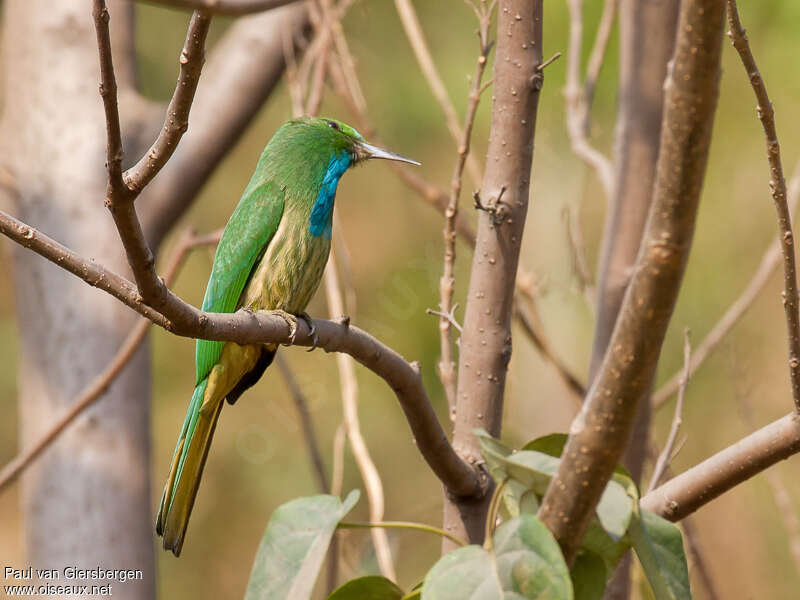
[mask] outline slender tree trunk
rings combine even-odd
[[[84,255],[92,256],[120,273],[128,269],[115,227],[103,203],[105,192],[105,133],[102,107],[98,92],[99,70],[95,37],[89,3],[42,0],[7,0],[4,4],[3,39],[4,111],[0,133],[0,157],[15,179],[17,215]],[[146,344],[107,392],[105,398],[77,422],[24,475],[22,489],[24,533],[31,566],[60,569],[70,565],[85,568],[141,569],[143,579],[112,584],[114,599],[154,598],[154,566],[149,469],[149,423],[150,375]],[[22,447],[32,444],[114,354],[137,318],[132,310],[18,245],[11,250],[20,338],[19,393]],[[134,78],[132,8],[127,2],[111,7],[120,88],[131,93]]]
[[[460,349],[454,441],[454,447],[466,461],[476,465],[482,460],[472,429],[482,428],[497,436],[500,432],[506,373],[511,354],[511,333],[510,324],[515,281],[529,195],[534,129],[542,76],[538,69],[542,61],[542,1],[502,0],[498,4],[497,45],[494,74],[492,119],[486,170],[481,189],[481,199],[484,209],[480,212]],[[482,542],[488,497],[466,499],[448,498],[445,503],[444,526],[448,531],[473,542]]]
[[[589,378],[593,380],[606,351],[639,249],[651,201],[660,139],[663,102],[663,86],[667,71],[667,64],[673,53],[679,5],[679,0],[663,0],[659,2],[642,2],[635,0],[622,0],[620,8],[620,76],[615,158],[615,188],[607,216],[599,267],[597,319]],[[640,480],[647,451],[651,416],[649,402],[641,402],[630,441],[623,461],[636,480]],[[615,575],[615,580],[607,589],[606,598],[620,600],[628,597],[630,559],[626,557]]]

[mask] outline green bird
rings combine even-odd
[[[415,161],[368,144],[354,128],[334,119],[304,117],[288,121],[276,132],[263,151],[252,176],[224,230],[215,255],[202,306],[203,311],[219,313],[233,312],[240,308],[251,310],[276,310],[289,322],[293,335],[296,330],[298,317],[308,320],[305,309],[318,287],[329,255],[335,194],[339,180],[348,168],[368,159],[378,158],[420,164]],[[156,526],[157,535],[163,536],[163,546],[179,557],[213,434],[225,398],[231,405],[250,387],[256,383],[273,360],[278,345],[241,345],[230,342],[196,340],[196,384],[171,463],[170,471],[160,503]]]

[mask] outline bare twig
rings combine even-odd
[[[698,533],[692,517],[688,516],[681,521],[681,525],[686,543],[688,553],[692,561],[692,570],[696,572],[705,589],[708,600],[720,600],[721,596],[718,591],[705,557]]]
[[[590,102],[587,96],[587,89],[581,85],[580,67],[583,29],[583,0],[568,0],[570,19],[569,42],[567,56],[567,68],[565,92],[567,128],[573,152],[595,170],[603,188],[606,198],[610,198],[613,190],[613,165],[609,159],[592,146],[588,138],[588,130]],[[595,79],[598,74],[614,15],[613,8],[605,7],[604,20],[599,28],[594,50],[598,55],[593,57],[592,68],[596,70],[591,73]],[[592,79],[590,90],[592,94],[596,80]],[[606,0],[606,5],[613,4],[613,0]]]
[[[305,443],[308,450],[311,463],[321,493],[327,493],[330,489],[322,455],[317,438],[307,400],[290,366],[280,353],[276,355],[275,362],[293,399],[298,414]]]
[[[590,122],[589,114],[594,98],[594,92],[604,61],[615,19],[618,0],[604,0],[603,11],[597,30],[593,46],[587,62],[586,72],[584,84],[584,99],[587,109],[586,121],[584,127],[588,135]]]
[[[7,464],[0,472],[0,492],[11,483],[46,449],[58,438],[63,431],[100,398],[132,358],[144,339],[151,323],[147,318],[142,318],[133,328],[108,366],[90,382],[60,419],[56,420],[40,439]],[[190,228],[181,236],[165,271],[165,280],[168,286],[175,278],[188,253],[196,247],[216,244],[222,232],[200,236],[195,235]]]
[[[682,423],[682,417],[685,394],[688,384],[690,375],[689,370],[691,355],[691,349],[689,335],[689,328],[684,329],[684,365],[679,388],[678,397],[671,426],[669,432],[667,440],[663,448],[656,461],[651,479],[647,489],[647,493],[651,492],[657,486],[664,474],[666,468],[672,459],[678,432]]]
[[[758,102],[757,112],[766,136],[767,155],[770,168],[770,188],[777,213],[779,230],[782,242],[784,274],[784,285],[783,300],[788,334],[790,379],[795,409],[800,412],[800,319],[797,278],[791,217],[787,201],[787,193],[775,123],[774,112],[763,81],[751,51],[746,33],[740,22],[736,0],[727,0],[727,12],[730,29],[729,35],[744,65]]]
[[[730,306],[693,352],[689,370],[690,376],[696,372],[706,359],[711,354],[759,296],[781,262],[782,254],[782,242],[779,234],[766,250],[758,267],[743,292]],[[653,395],[652,401],[654,409],[661,407],[679,388],[681,373],[677,372]],[[788,201],[790,212],[794,214],[797,203],[800,198],[800,160],[788,185]]]
[[[180,72],[173,96],[168,106],[163,126],[157,138],[143,157],[122,176],[129,190],[136,192],[141,191],[161,169],[174,152],[181,138],[188,128],[189,113],[205,59],[205,41],[211,22],[211,17],[206,13],[196,10],[191,17],[184,45],[180,57]],[[114,78],[112,69],[109,73],[104,73],[103,86]],[[110,174],[114,180],[117,175]]]
[[[443,273],[440,282],[440,308],[442,315],[439,320],[441,355],[439,365],[439,375],[447,398],[451,419],[455,413],[456,401],[456,365],[451,334],[451,321],[450,316],[453,310],[453,299],[455,284],[456,232],[456,221],[458,213],[458,205],[462,187],[462,174],[469,155],[472,130],[481,94],[481,84],[491,46],[489,38],[489,30],[494,2],[488,8],[484,1],[479,10],[476,6],[476,12],[479,16],[479,36],[480,50],[468,98],[468,104],[464,124],[458,144],[458,154],[451,181],[449,201],[444,212],[445,220],[443,233],[444,243]],[[400,5],[405,4],[404,0],[399,0]]]
[[[223,16],[241,16],[266,11],[295,2],[296,0],[143,0],[150,3],[191,10],[200,10],[211,14]]]
[[[444,114],[448,129],[455,143],[461,148],[464,134],[458,122],[456,111],[433,60],[415,10],[410,0],[395,0],[395,5],[407,36],[421,70],[436,100]],[[467,158],[467,170],[471,179],[475,185],[479,184],[481,177],[481,169],[474,155]]]
[[[361,432],[358,414],[358,388],[354,364],[350,357],[340,353],[337,358],[342,396],[345,429],[367,493],[370,511],[370,521],[379,522],[383,519],[384,509],[384,497],[383,488],[379,473],[373,461]],[[325,288],[330,316],[342,316],[345,312],[343,296],[336,268],[335,256],[332,250],[325,274]],[[397,580],[388,539],[384,530],[375,528],[371,530],[372,537],[380,570],[388,579]]]
[[[758,430],[663,484],[640,499],[642,507],[672,521],[679,521],[732,488],[780,461],[800,452],[800,416],[793,412]]]
[[[704,178],[718,93],[724,8],[724,0],[685,0],[681,3],[680,22],[671,71],[665,83],[666,95],[656,182],[654,187],[653,204],[632,280],[627,290],[608,349],[579,414],[574,420],[558,471],[548,487],[538,514],[560,544],[568,564],[572,563],[598,501],[628,442],[639,404],[649,395],[666,331],[674,308],[691,245],[702,183]]]
[[[332,465],[331,486],[330,491],[331,495],[340,496],[342,491],[344,466],[344,456],[346,441],[346,430],[343,422],[337,428],[334,436],[332,456],[333,456]]]

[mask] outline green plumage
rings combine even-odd
[[[226,226],[216,252],[202,307],[206,312],[233,312],[242,306],[255,310],[281,310],[291,314],[302,313],[318,287],[330,251],[330,232],[334,198],[339,178],[350,166],[368,158],[383,158],[413,162],[367,144],[355,130],[340,122],[327,119],[300,118],[287,122],[277,131],[264,150],[250,181]],[[195,388],[174,454],[159,508],[156,530],[163,538],[164,547],[179,555],[214,430],[225,398],[232,403],[249,387],[256,382],[272,360],[277,346],[247,345],[197,339]]]

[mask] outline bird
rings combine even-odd
[[[330,252],[335,194],[340,177],[350,168],[370,159],[383,159],[419,165],[416,161],[367,143],[353,127],[332,118],[302,117],[288,120],[275,133],[262,152],[254,172],[224,230],[217,248],[202,305],[203,312],[230,313],[239,309],[273,311],[288,322],[292,340],[297,330],[297,318],[309,323],[316,346],[315,330],[305,310],[320,283]],[[278,344],[247,344],[197,339],[195,356],[195,386],[170,465],[170,469],[158,510],[156,532],[162,539],[164,548],[179,557],[216,425],[225,399],[230,405],[259,380],[275,356]]]

